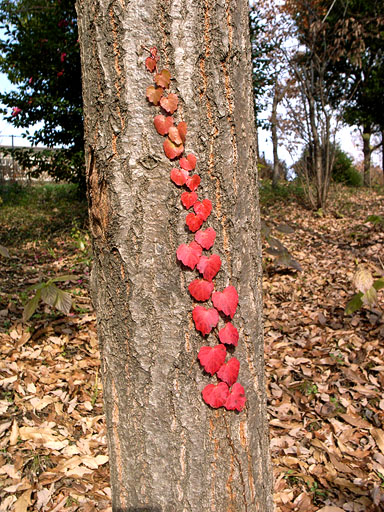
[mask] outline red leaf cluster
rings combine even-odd
[[[169,160],[178,159],[179,168],[174,166],[170,173],[170,179],[176,186],[188,188],[180,195],[181,202],[187,210],[193,207],[193,211],[186,215],[186,224],[191,232],[195,234],[193,242],[180,244],[176,252],[177,260],[192,270],[196,268],[203,277],[192,280],[188,287],[189,292],[195,301],[201,302],[212,301],[213,307],[195,306],[191,313],[196,330],[206,337],[219,325],[220,313],[232,319],[235,314],[239,300],[237,291],[234,286],[229,286],[222,291],[214,291],[215,286],[213,280],[221,268],[221,260],[219,254],[202,255],[203,250],[209,251],[213,246],[216,238],[216,231],[211,227],[200,229],[212,212],[213,207],[210,199],[200,200],[196,192],[202,180],[198,174],[189,175],[196,168],[197,158],[192,152],[182,158],[187,132],[187,124],[182,120],[176,125],[172,116],[178,107],[178,96],[171,92],[164,97],[164,90],[170,88],[171,74],[166,68],[158,72],[157,64],[158,60],[157,49],[154,47],[149,50],[150,55],[145,62],[146,68],[151,72],[156,71],[154,78],[155,85],[149,86],[146,93],[149,102],[162,108],[167,114],[157,114],[154,119],[154,125],[159,135],[166,137],[163,143],[164,153]],[[202,346],[198,354],[198,360],[206,372],[212,375],[216,374],[219,381],[216,385],[210,384],[203,389],[202,394],[204,402],[213,408],[223,407],[229,410],[242,411],[246,401],[244,389],[237,381],[241,364],[235,356],[225,362],[227,353],[226,345],[238,346],[239,337],[238,330],[231,322],[227,321],[218,332],[219,345],[211,346]]]

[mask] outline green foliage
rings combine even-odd
[[[332,177],[335,182],[342,183],[346,185],[354,187],[358,187],[362,185],[362,177],[361,175],[353,164],[352,158],[340,148],[336,146],[335,153],[335,158],[332,170]]]
[[[273,84],[274,78],[271,72],[271,53],[273,49],[273,43],[265,37],[266,27],[266,22],[261,9],[258,3],[250,2],[249,11],[249,21],[251,45],[252,67],[253,92],[256,123],[264,127],[267,123],[260,122],[258,118],[258,113],[264,110],[265,106],[261,103],[267,89]]]
[[[51,147],[62,147],[50,154],[49,162],[44,154],[15,152],[16,157],[24,167],[29,169],[34,177],[46,171],[57,180],[67,180],[84,184],[83,131],[80,60],[78,42],[75,3],[71,0],[63,0],[59,2],[51,0],[1,0],[0,5],[0,25],[6,35],[0,43],[1,56],[0,61],[0,70],[6,74],[15,87],[14,91],[0,94],[0,101],[5,106],[1,111],[15,127],[25,128],[29,139],[34,145],[41,144]],[[38,128],[33,135],[29,134],[28,129],[39,123]]]
[[[77,279],[77,277],[72,275],[65,275],[49,279],[45,282],[41,282],[30,287],[29,290],[31,289],[36,290],[35,295],[26,303],[23,314],[23,320],[24,322],[28,321],[35,312],[41,299],[46,304],[57,309],[65,314],[69,314],[72,304],[72,299],[70,294],[57,287],[54,283],[62,281],[72,281]]]
[[[287,202],[292,201],[302,201],[304,197],[304,191],[299,179],[284,183],[279,183],[273,188],[271,180],[261,180],[260,183],[260,202],[262,206],[273,206],[276,202],[281,201]]]
[[[370,222],[378,226],[384,226],[384,216],[380,215],[369,215],[366,219],[367,222]]]
[[[365,305],[372,306],[377,303],[377,291],[378,291],[384,288],[384,278],[381,278],[374,280],[369,270],[363,268],[359,268],[356,273],[354,279],[354,283],[357,289],[359,290],[346,305],[345,312],[347,315],[352,314]]]
[[[12,247],[42,238],[48,242],[54,236],[71,228],[76,221],[78,225],[85,225],[87,221],[87,207],[85,199],[79,196],[78,186],[74,184],[65,184],[47,183],[43,185],[24,186],[17,184],[8,184],[0,186],[0,193],[3,203],[0,207],[1,215],[1,244],[6,246],[10,251]]]

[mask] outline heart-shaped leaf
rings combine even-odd
[[[185,208],[188,209],[190,208],[194,205],[198,198],[198,196],[196,192],[183,192],[181,195],[181,201]],[[182,170],[182,172],[188,172],[183,170]]]
[[[186,223],[188,227],[191,232],[195,232],[200,229],[200,228],[204,221],[203,217],[200,216],[193,213],[189,213],[186,218]]]
[[[168,135],[172,142],[173,142],[178,145],[182,144],[183,142],[183,141],[180,135],[177,127],[173,126],[169,129],[169,131]]]
[[[232,389],[225,402],[224,407],[228,410],[233,410],[242,411],[246,402],[245,391],[243,387],[240,383],[235,383],[232,388]]]
[[[218,371],[217,376],[219,379],[227,383],[230,388],[236,381],[239,373],[240,363],[236,357],[232,357],[227,363],[224,363]]]
[[[167,97],[163,96],[161,97],[160,102],[161,107],[169,113],[172,114],[176,111],[178,104],[178,98],[176,94],[172,93],[170,93]]]
[[[208,218],[212,210],[212,204],[210,200],[209,199],[205,199],[201,202],[199,201],[195,203],[194,208],[195,213],[203,217],[204,221]]]
[[[196,174],[191,177],[188,178],[186,182],[186,186],[188,187],[190,191],[195,191],[198,187],[200,185],[201,179],[199,175]]]
[[[212,295],[212,301],[216,309],[224,313],[224,314],[233,318],[238,304],[238,294],[235,287],[229,286],[222,291],[224,292],[214,292]]]
[[[156,129],[159,134],[164,136],[164,135],[168,134],[169,129],[173,126],[174,120],[172,116],[165,116],[160,114],[160,115],[155,116],[154,120],[154,124]]]
[[[188,172],[184,170],[175,168],[174,167],[171,171],[170,176],[171,179],[176,185],[181,186],[185,184],[188,177]]]
[[[205,280],[211,281],[216,275],[219,271],[221,267],[221,260],[219,256],[214,254],[209,257],[203,256],[202,255],[197,265],[197,269],[203,276]]]
[[[155,105],[158,105],[162,97],[164,90],[161,88],[157,88],[153,85],[148,87],[146,91],[146,95],[149,101]]]
[[[198,262],[200,258],[202,251],[201,247],[197,243],[193,241],[189,245],[185,244],[182,244],[178,247],[176,255],[178,260],[182,262],[186,266],[193,270]]]
[[[156,84],[157,85],[161,87],[166,89],[169,88],[171,77],[170,71],[166,69],[162,69],[158,74],[156,74],[154,79]]]
[[[195,235],[195,239],[197,243],[199,243],[203,249],[209,250],[214,244],[215,239],[216,237],[216,233],[214,229],[210,227],[205,230],[205,231],[201,230],[197,231]]]
[[[237,346],[239,338],[239,334],[237,329],[232,323],[228,322],[223,328],[219,330],[218,335],[221,342],[225,344]]]
[[[207,281],[203,279],[194,279],[188,287],[189,292],[195,300],[203,302],[203,301],[207,301],[210,297],[214,288],[214,286],[212,282]]]
[[[177,126],[177,128],[178,130],[183,143],[185,142],[187,131],[187,124],[183,121],[181,121]]]
[[[212,384],[207,385],[202,391],[202,395],[204,402],[213,408],[218,408],[223,406],[228,398],[229,392],[228,386],[223,382],[221,382],[216,385]]]
[[[194,170],[195,169],[197,160],[195,155],[193,154],[189,154],[181,159],[180,160],[180,166],[184,169],[188,171]]]
[[[195,325],[196,329],[204,335],[209,334],[211,331],[217,324],[219,320],[219,315],[216,309],[212,308],[207,309],[202,306],[196,306],[193,310],[192,315]]]
[[[224,345],[219,344],[214,347],[206,346],[202,346],[198,354],[198,358],[201,364],[206,372],[212,375],[216,373],[220,369],[224,363],[226,356],[226,349]]]
[[[151,72],[152,72],[155,70],[156,66],[156,59],[150,56],[146,58],[145,63],[146,68]]]
[[[178,146],[172,142],[168,137],[164,142],[163,145],[164,151],[166,156],[171,160],[177,158],[182,154],[184,150],[184,146],[182,145]]]

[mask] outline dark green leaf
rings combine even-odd
[[[0,255],[4,257],[9,258],[10,256],[7,248],[1,245],[0,246]]]
[[[350,315],[348,314],[352,314],[363,306],[362,298],[363,294],[360,292],[356,294],[352,297],[352,298],[347,304],[345,310],[345,314]]]
[[[25,306],[23,313],[23,320],[24,322],[28,321],[35,312],[38,306],[38,305],[40,298],[41,292],[39,289],[32,299],[29,300]]]

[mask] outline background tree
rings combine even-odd
[[[115,0],[79,0],[77,6],[83,70],[86,164],[89,195],[90,225],[94,246],[93,299],[97,314],[102,363],[102,374],[108,432],[113,503],[114,510],[183,511],[221,510],[270,512],[272,508],[265,401],[261,309],[261,275],[258,198],[247,1],[210,4],[203,0],[154,4],[146,0],[134,5]],[[198,197],[212,198],[213,210],[209,222],[217,232],[215,246],[222,257],[222,269],[215,280],[219,290],[231,283],[238,289],[240,300],[236,316],[241,336],[235,353],[241,362],[239,378],[248,396],[246,408],[240,413],[210,408],[201,399],[202,388],[213,381],[202,370],[196,358],[203,341],[191,322],[192,303],[186,292],[191,273],[176,265],[175,254],[179,245],[192,239],[185,226],[185,213],[168,172],[178,163],[167,160],[162,149],[163,140],[153,127],[153,116],[159,111],[145,100],[145,90],[154,82],[143,63],[149,55],[145,48],[157,46],[161,60],[159,66],[171,70],[171,91],[178,94],[179,104],[175,118],[186,122],[188,127],[186,150],[198,156],[198,172],[202,179]],[[215,346],[216,340],[211,333],[205,342]]]
[[[29,129],[37,124],[37,129],[29,138],[34,145],[41,144],[50,147],[61,147],[47,158],[47,154],[16,151],[18,160],[36,176],[45,171],[57,179],[65,179],[77,182],[84,182],[84,146],[83,137],[80,63],[75,6],[73,0],[18,0],[14,1],[4,0],[0,4],[0,21],[5,32],[5,37],[0,43],[1,56],[0,68],[17,88],[12,92],[0,94],[0,101],[6,106],[1,111],[14,126]]]
[[[327,15],[327,22],[335,38],[335,44],[339,49],[337,58],[334,63],[332,71],[332,80],[338,84],[333,99],[334,103],[338,102],[341,95],[345,98],[344,119],[349,125],[358,126],[362,134],[364,161],[364,185],[370,185],[370,169],[372,148],[371,143],[372,134],[381,132],[384,128],[384,102],[382,93],[384,85],[384,4],[379,0],[353,0],[346,2],[336,2],[329,11]]]

